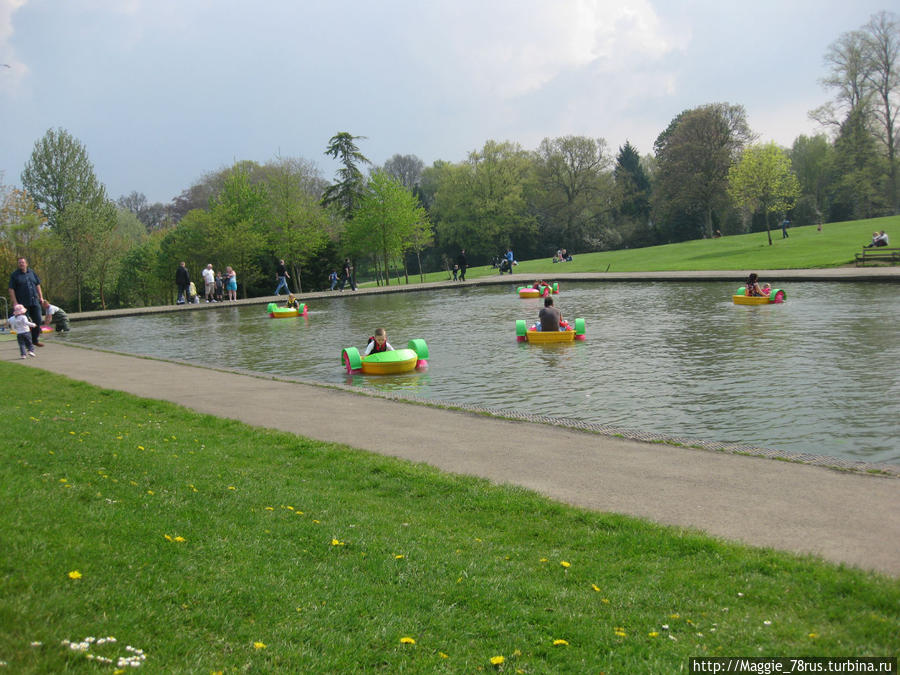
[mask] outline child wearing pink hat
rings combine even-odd
[[[13,315],[9,320],[9,328],[16,334],[18,345],[20,350],[21,358],[24,359],[28,356],[34,357],[35,355],[30,329],[37,326],[28,318],[26,308],[20,304],[15,304],[13,308]]]

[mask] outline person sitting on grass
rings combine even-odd
[[[386,331],[382,328],[377,328],[374,333],[374,335],[368,339],[368,344],[363,356],[366,356],[373,353],[392,351],[395,349],[386,341]]]

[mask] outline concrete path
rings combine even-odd
[[[157,360],[127,356],[63,345],[50,339],[35,359],[20,362],[15,347],[3,348],[0,358],[144,397],[171,401],[198,411],[418,462],[424,462],[446,471],[524,486],[557,500],[590,509],[639,516],[659,523],[696,528],[718,537],[789,551],[814,553],[827,559],[900,577],[900,478],[847,473],[821,467],[633,441],[527,422],[502,420],[474,414],[387,400],[337,389]]]

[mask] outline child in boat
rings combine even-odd
[[[763,296],[767,297],[770,295],[771,291],[771,286],[768,282],[762,286],[762,290]]]
[[[297,309],[299,310],[299,303],[292,293],[290,293],[284,307],[288,308]]]
[[[388,351],[392,351],[395,349],[386,341],[386,331],[382,328],[377,328],[373,336],[369,338],[367,347],[364,353],[364,356],[368,356],[369,354]]]
[[[751,273],[748,277],[745,287],[745,295],[753,297],[764,297],[768,293],[764,293],[758,282],[758,275],[755,273]]]

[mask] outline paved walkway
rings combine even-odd
[[[387,400],[337,389],[145,358],[139,358],[64,345],[50,339],[35,359],[20,361],[15,347],[2,348],[0,358],[144,397],[172,401],[195,410],[417,462],[424,462],[444,470],[523,486],[558,500],[589,509],[627,514],[670,525],[697,528],[718,537],[790,551],[815,553],[829,560],[900,576],[900,478],[841,472],[821,467],[634,441],[525,422],[496,419],[474,414]]]

